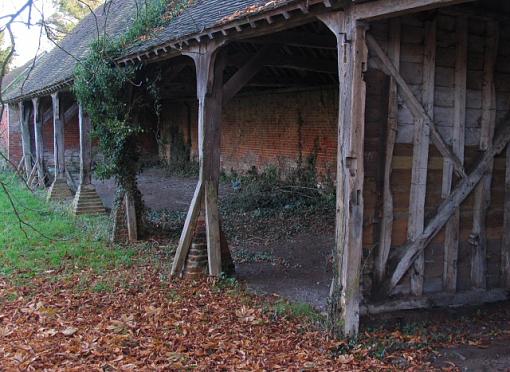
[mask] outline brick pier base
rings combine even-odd
[[[47,199],[49,201],[60,201],[72,198],[73,196],[71,191],[64,178],[56,178],[53,182],[49,189]]]
[[[90,185],[80,185],[74,199],[73,204],[73,211],[76,215],[93,214],[103,214],[106,212],[102,202],[97,193],[94,186],[89,184]]]

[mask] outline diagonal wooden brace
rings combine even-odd
[[[400,89],[399,94],[404,100],[415,118],[423,121],[426,125],[430,127],[431,137],[434,144],[443,156],[451,161],[458,176],[462,178],[466,178],[466,173],[461,161],[454,153],[445,142],[438,130],[435,124],[413,93],[402,76],[378,43],[372,35],[367,34],[366,40],[369,47],[379,58],[386,69],[396,82]]]
[[[404,245],[394,250],[392,257],[392,261],[398,261],[392,276],[383,286],[386,293],[390,293],[399,282],[419,255],[437,234],[445,225],[464,200],[469,196],[481,179],[490,169],[492,163],[495,156],[502,152],[503,150],[510,141],[510,117],[506,117],[501,123],[498,128],[498,132],[492,146],[482,155],[474,169],[467,177],[463,179],[447,198],[442,203],[439,207],[436,214],[430,221],[420,236],[413,241],[409,241]]]

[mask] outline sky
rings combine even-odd
[[[13,61],[13,67],[17,67],[22,65],[27,61],[35,56],[38,51],[39,39],[40,38],[39,54],[43,51],[52,49],[53,45],[46,37],[43,31],[41,36],[41,27],[35,25],[41,18],[41,14],[44,14],[46,18],[54,12],[54,8],[51,0],[34,0],[34,8],[32,12],[31,27],[27,27],[26,23],[28,18],[28,11],[23,12],[18,19],[20,20],[14,24],[12,28],[15,38],[16,45],[15,54]],[[14,13],[24,5],[27,0],[0,0],[0,17]],[[0,19],[0,28],[5,24],[5,20]],[[6,42],[8,38],[6,35]]]

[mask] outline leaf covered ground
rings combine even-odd
[[[395,369],[428,370],[438,367],[456,369],[449,361],[436,362],[437,351],[445,348],[455,351],[458,345],[486,348],[495,340],[510,340],[510,308],[507,304],[490,311],[480,310],[460,315],[434,316],[428,321],[364,323],[359,339],[355,341],[330,339],[324,329],[326,320],[307,305],[291,304],[274,297],[260,297],[247,293],[241,284],[232,279],[194,282],[168,279],[171,249],[157,242],[147,243],[130,248],[108,244],[104,219],[73,218],[64,208],[51,206],[43,201],[44,195],[34,195],[15,182],[10,182],[9,190],[21,216],[32,227],[24,226],[25,237],[5,195],[0,192],[2,225],[0,231],[0,370],[68,370],[72,371],[159,370],[379,370]],[[38,234],[37,230],[51,236],[52,241]]]

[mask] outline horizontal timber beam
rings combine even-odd
[[[353,17],[357,20],[372,20],[384,18],[394,17],[409,13],[414,13],[436,8],[454,5],[473,1],[475,0],[380,0],[359,4],[353,6]]]

